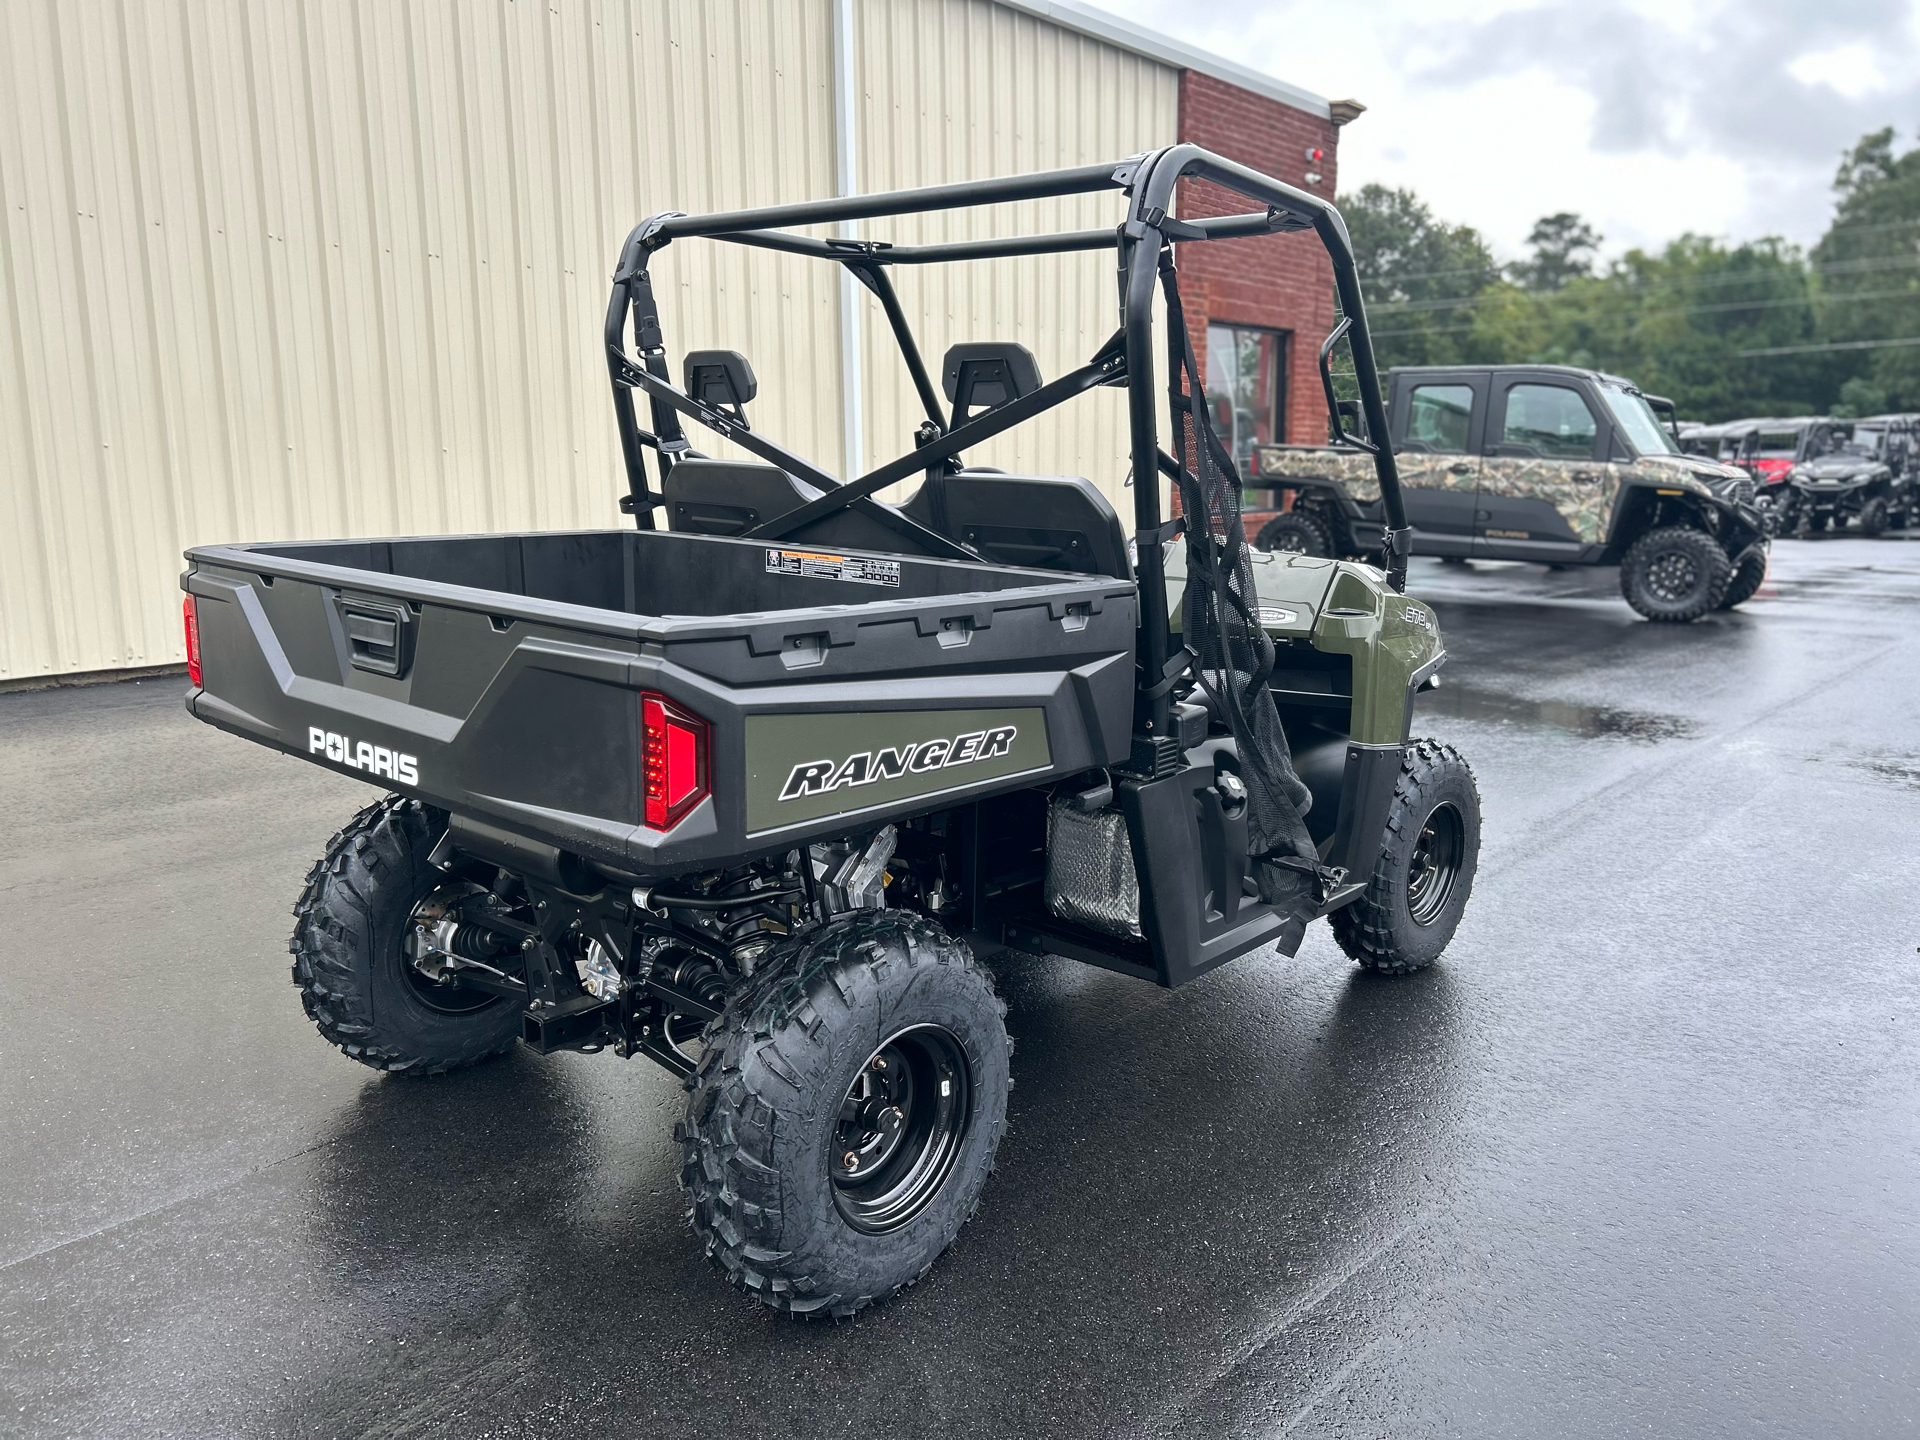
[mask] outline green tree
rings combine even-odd
[[[1488,244],[1471,226],[1451,226],[1437,219],[1412,191],[1370,184],[1339,202],[1352,242],[1382,365],[1455,364],[1467,358],[1462,345],[1474,299],[1499,280],[1500,270]]]
[[[1530,259],[1509,266],[1509,274],[1526,289],[1539,292],[1559,291],[1573,280],[1590,276],[1603,237],[1578,215],[1568,211],[1543,217],[1535,223],[1527,242],[1532,253]]]
[[[1920,345],[1872,345],[1876,342],[1920,338],[1920,147],[1895,156],[1893,128],[1865,135],[1840,164],[1835,180],[1836,207],[1832,225],[1811,254],[1819,287],[1822,330],[1828,341],[1871,347],[1831,352],[1828,378],[1841,407],[1853,413],[1920,409]]]
[[[1597,270],[1593,259],[1602,238],[1579,216],[1564,212],[1541,218],[1529,236],[1530,258],[1502,269],[1476,229],[1440,220],[1412,191],[1369,185],[1341,202],[1353,239],[1381,365],[1555,363],[1607,370],[1674,399],[1687,419],[1718,420],[1749,416],[1920,409],[1920,344],[1843,346],[1920,337],[1920,147],[1896,155],[1892,129],[1865,136],[1842,161],[1835,183],[1836,207],[1831,227],[1810,256],[1777,237],[1734,244],[1685,234],[1656,251],[1632,250]]]

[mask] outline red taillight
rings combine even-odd
[[[202,668],[195,598],[190,594],[183,599],[183,618],[188,674],[192,687],[202,686]]]
[[[707,723],[656,692],[642,692],[644,821],[648,828],[664,831],[676,824],[709,793],[710,728]]]

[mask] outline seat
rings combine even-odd
[[[1035,358],[1025,347],[1013,342],[965,342],[951,346],[942,361],[943,391],[953,407],[951,426],[956,429],[972,417],[973,409],[992,410],[1042,388]]]
[[[973,548],[985,558],[1000,564],[1131,579],[1127,535],[1109,500],[1089,481],[1081,477],[1008,475],[996,471],[968,469],[943,477],[945,522],[936,524],[934,482],[929,482],[901,508],[908,516]]]
[[[733,536],[794,509],[821,494],[815,487],[770,464],[689,457],[673,465],[664,486],[669,528],[680,533]],[[851,509],[830,514],[782,538],[779,543],[921,555],[909,540],[868,515]]]
[[[985,468],[930,474],[913,497],[897,509],[926,528],[964,544],[994,563],[1031,568],[1131,579],[1126,532],[1108,499],[1084,477],[1011,475]],[[818,489],[771,464],[688,457],[672,466],[664,486],[669,528],[680,533],[737,536],[818,497]],[[1041,388],[1037,366],[1026,348],[1007,341],[953,345],[943,361],[944,387],[958,426],[976,409],[992,410]],[[871,515],[850,508],[827,515],[781,539],[781,543],[911,554],[927,553]],[[712,404],[730,405],[737,417],[758,387],[746,358],[733,351],[699,351],[686,356],[687,389]]]

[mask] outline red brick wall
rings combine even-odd
[[[1209,320],[1291,331],[1285,439],[1297,443],[1320,443],[1326,436],[1325,404],[1317,375],[1317,348],[1334,321],[1331,265],[1316,236],[1304,233],[1175,246],[1182,295],[1203,375],[1206,362],[1206,326]],[[1335,194],[1337,130],[1330,121],[1189,69],[1181,74],[1178,137],[1329,200]],[[1208,184],[1183,181],[1177,214],[1185,218],[1245,212],[1259,207]],[[1321,163],[1308,163],[1305,151],[1317,146],[1326,153]],[[1303,177],[1311,169],[1323,177],[1309,186]]]

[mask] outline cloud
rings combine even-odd
[[[1920,120],[1920,42],[1908,0],[1744,0],[1661,19],[1624,0],[1590,0],[1511,11],[1465,25],[1422,27],[1430,61],[1409,74],[1414,83],[1428,87],[1470,86],[1488,72],[1537,70],[1586,92],[1594,104],[1591,144],[1602,153],[1718,153],[1752,163],[1833,166],[1840,152],[1866,131],[1892,121],[1909,133]],[[1886,84],[1889,73],[1916,77],[1898,88]]]
[[[1804,243],[1819,237],[1832,213],[1830,183],[1840,157],[1864,133],[1892,123],[1908,145],[1920,130],[1920,0],[1376,0],[1363,7],[1310,0],[1098,0],[1104,7],[1329,96],[1356,95],[1372,108],[1341,137],[1341,189],[1374,180],[1413,187],[1445,217],[1480,227],[1508,255],[1518,254],[1534,217],[1564,208],[1588,215],[1609,237],[1608,250],[1661,243],[1686,230],[1743,238],[1779,233]]]

